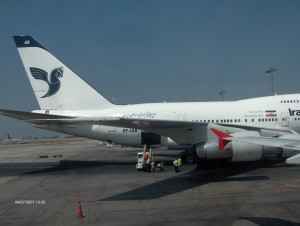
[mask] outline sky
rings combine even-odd
[[[225,100],[236,100],[271,95],[271,82],[266,70],[274,66],[277,70],[274,75],[274,89],[277,94],[299,93],[300,77],[300,0],[279,1],[275,0],[146,0],[53,0],[49,1],[31,0],[0,0],[0,108],[27,111],[39,108],[12,37],[14,35],[31,35],[52,53],[108,99],[117,104],[129,104],[150,102],[201,101],[221,101],[220,91],[225,90]],[[0,139],[8,133],[13,137],[32,136],[50,136],[58,134],[37,129],[26,123],[0,116]]]

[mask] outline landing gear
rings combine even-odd
[[[198,163],[198,159],[195,149],[190,149],[192,150],[187,150],[183,152],[182,152],[180,156],[183,162],[189,164],[193,164]]]
[[[187,156],[186,160],[184,161],[188,164],[194,164],[196,161],[196,157],[194,156]]]

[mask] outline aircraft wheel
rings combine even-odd
[[[189,156],[186,158],[186,162],[189,164],[194,164],[195,160],[195,157],[191,156]]]

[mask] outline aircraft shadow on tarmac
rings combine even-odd
[[[269,180],[270,178],[266,176],[238,176],[238,175],[260,168],[268,168],[273,166],[282,162],[277,160],[264,160],[260,161],[247,163],[237,163],[221,164],[209,162],[208,163],[200,164],[192,171],[184,173],[177,174],[173,177],[154,183],[144,186],[119,194],[104,198],[98,201],[109,201],[132,200],[142,200],[155,199],[170,195],[207,184],[211,182],[241,181],[252,181]],[[281,166],[285,166],[285,164],[281,164]]]
[[[222,164],[214,162],[205,162],[200,164],[193,170],[185,172],[182,172],[166,179],[125,192],[107,197],[98,201],[140,200],[146,200],[159,198],[163,197],[207,184],[211,182],[215,182],[240,181],[240,182],[253,181],[269,180],[269,177],[262,175],[246,176],[241,174],[261,168],[293,167],[300,167],[293,165],[281,164],[284,160],[272,160],[264,160],[246,163],[232,163]],[[0,164],[1,176],[42,174],[54,174],[58,171],[71,170],[77,170],[80,174],[80,169],[101,167],[104,166],[126,166],[131,167],[137,163],[134,161],[89,161],[67,160],[62,160],[58,163],[30,163],[12,164],[8,168],[2,164]],[[171,165],[172,161],[167,161],[165,165]],[[145,177],[152,176],[145,173]],[[12,170],[15,166],[17,170]]]
[[[136,164],[136,162],[126,161],[89,161],[71,160],[61,160],[58,165],[54,165],[50,167],[46,167],[41,169],[27,172],[23,173],[24,174],[37,174],[48,173],[52,172],[68,170],[75,169],[91,168],[105,166],[113,166],[111,165],[120,166],[127,166],[125,165],[131,166]]]
[[[271,226],[269,225],[276,226],[300,226],[300,224],[295,222],[287,221],[289,220],[284,220],[279,218],[275,218],[259,217],[240,217],[240,219],[249,221],[257,225],[262,226]]]

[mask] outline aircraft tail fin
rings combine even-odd
[[[115,106],[82,79],[68,67],[59,60],[37,41],[30,36],[13,36],[28,77],[38,102],[41,109],[46,110],[98,110],[112,107]]]

